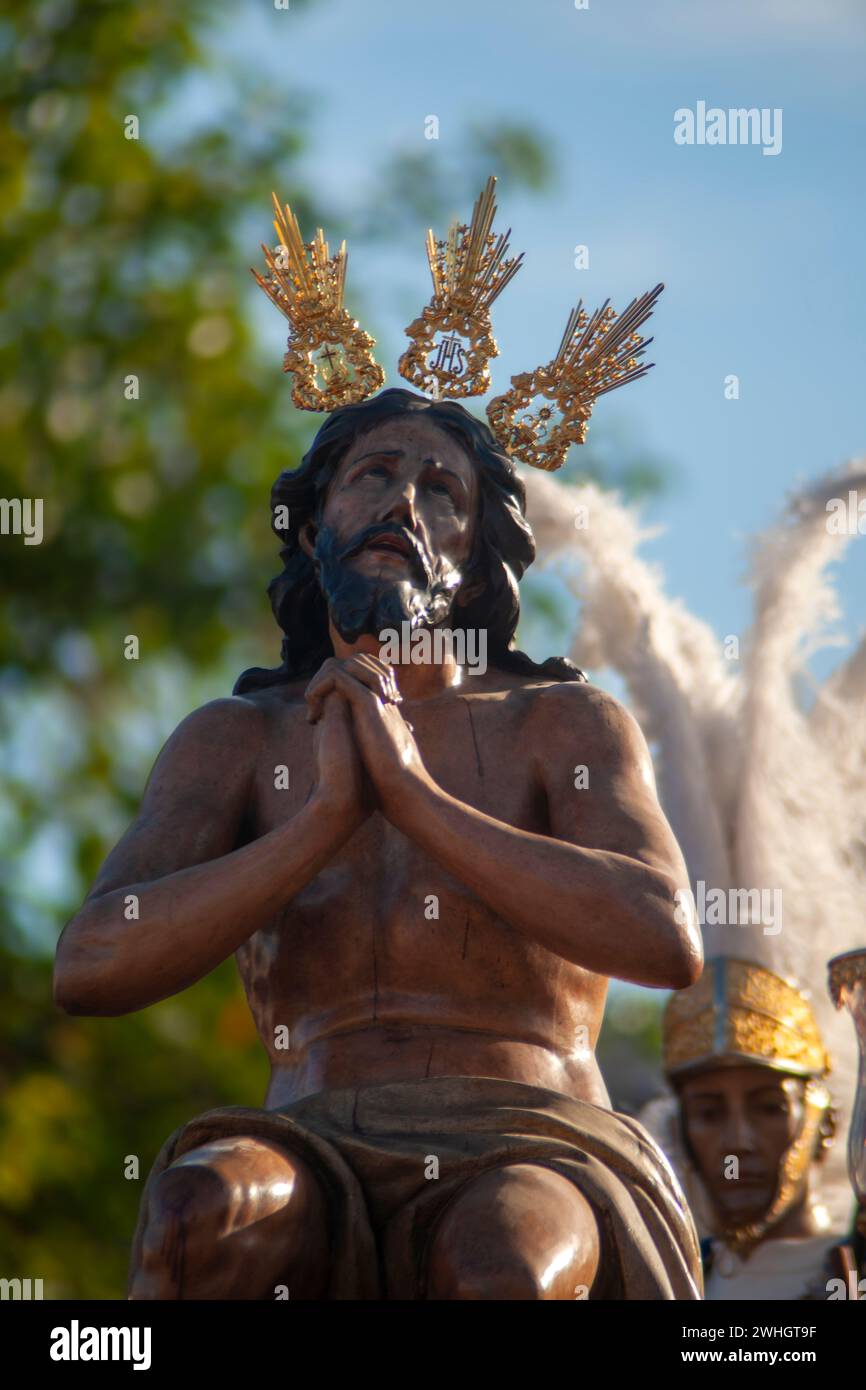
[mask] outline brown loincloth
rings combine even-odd
[[[146,1181],[132,1251],[132,1268],[138,1264],[151,1187],[158,1175],[181,1154],[221,1137],[248,1136],[273,1141],[305,1159],[324,1187],[333,1218],[329,1299],[423,1299],[427,1238],[444,1207],[464,1183],[486,1171],[511,1164],[534,1163],[560,1172],[578,1187],[595,1209],[602,1235],[601,1268],[590,1297],[644,1300],[694,1300],[702,1298],[701,1260],[693,1220],[673,1171],[647,1131],[634,1119],[546,1089],[502,1079],[445,1077],[325,1091],[275,1111],[234,1106],[211,1110],[178,1129],[164,1144]],[[424,1176],[434,1170],[437,1158],[439,1178]]]

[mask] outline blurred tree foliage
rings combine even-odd
[[[475,126],[467,132],[463,165],[431,181],[418,154],[399,153],[371,176],[369,200],[357,209],[323,209],[297,172],[310,137],[307,95],[271,90],[260,75],[221,68],[217,84],[207,35],[221,9],[206,0],[145,0],[133,6],[98,0],[9,0],[0,27],[4,108],[0,194],[3,308],[0,318],[0,493],[44,500],[44,541],[30,547],[7,535],[0,550],[7,601],[0,612],[0,750],[4,771],[0,832],[7,851],[0,936],[4,989],[0,1026],[0,1276],[43,1277],[48,1297],[122,1297],[128,1251],[143,1179],[159,1145],[174,1127],[210,1105],[258,1102],[267,1074],[231,961],[180,998],[117,1020],[68,1020],[51,1004],[51,957],[60,925],[74,911],[103,857],[135,810],[148,769],[167,734],[190,708],[226,691],[243,665],[277,660],[278,640],[262,594],[277,558],[265,500],[274,475],[300,458],[316,423],[297,414],[255,332],[249,249],[261,239],[272,186],[291,202],[306,230],[321,220],[333,236],[382,237],[371,209],[399,205],[403,231],[417,231],[475,193],[493,160],[513,186],[543,191],[554,177],[544,141],[524,126]],[[215,85],[206,115],[187,122],[182,99],[189,76]],[[140,660],[124,660],[125,635],[139,636]],[[377,333],[376,314],[356,300],[349,303]],[[140,1181],[123,1176],[130,1155],[140,1159]],[[139,118],[139,139],[126,138],[130,114]]]

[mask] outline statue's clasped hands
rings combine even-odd
[[[384,814],[392,819],[410,780],[430,782],[413,735],[413,729],[400,710],[402,699],[393,667],[372,654],[359,653],[345,659],[328,658],[310,682],[305,693],[308,721],[315,723],[341,718],[335,707],[345,702],[351,717],[351,732],[343,725],[342,733],[347,742],[354,744]],[[320,754],[320,777],[323,772]]]

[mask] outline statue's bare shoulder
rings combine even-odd
[[[260,748],[267,724],[267,707],[264,701],[246,696],[231,696],[212,700],[191,712],[177,727],[166,743],[155,763],[146,787],[143,809],[149,798],[163,799],[167,784],[183,779],[186,798],[199,799],[217,782],[228,791],[249,776]]]
[[[230,852],[238,843],[247,806],[252,777],[268,723],[264,702],[243,697],[218,698],[194,710],[174,730],[157,758],[147,783],[137,816],[104,863],[89,897],[94,898],[126,883],[149,881]]]
[[[577,741],[590,743],[595,765],[608,767],[612,772],[634,760],[650,762],[645,740],[637,722],[625,706],[610,693],[587,681],[555,681],[527,686],[531,712],[530,722],[543,735],[542,752],[554,757],[575,747]]]
[[[551,834],[586,847],[619,852],[669,872],[679,882],[685,880],[681,854],[658,801],[652,762],[645,738],[634,716],[613,695],[588,682],[557,682],[533,688],[526,728],[528,745],[547,796]]]

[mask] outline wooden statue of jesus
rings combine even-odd
[[[285,568],[269,589],[284,638],[280,668],[244,672],[232,696],[199,708],[180,725],[157,760],[136,820],[109,856],[87,900],[61,936],[55,972],[55,1000],[69,1014],[113,1016],[144,1008],[190,986],[234,953],[272,1073],[263,1108],[220,1107],[194,1119],[164,1142],[143,1192],[128,1293],[132,1299],[449,1299],[700,1298],[702,1274],[693,1223],[671,1169],[638,1122],[612,1111],[595,1055],[609,976],[656,988],[685,988],[701,974],[700,933],[680,908],[689,887],[681,854],[657,801],[647,747],[631,715],[563,659],[536,664],[512,645],[519,612],[517,582],[535,555],[519,474],[486,427],[460,406],[396,389],[328,416],[300,467],[278,478],[271,500]],[[383,661],[383,634],[403,627],[482,634],[486,663],[461,664],[446,643],[433,663]],[[128,894],[139,899],[138,921],[123,915]]]

